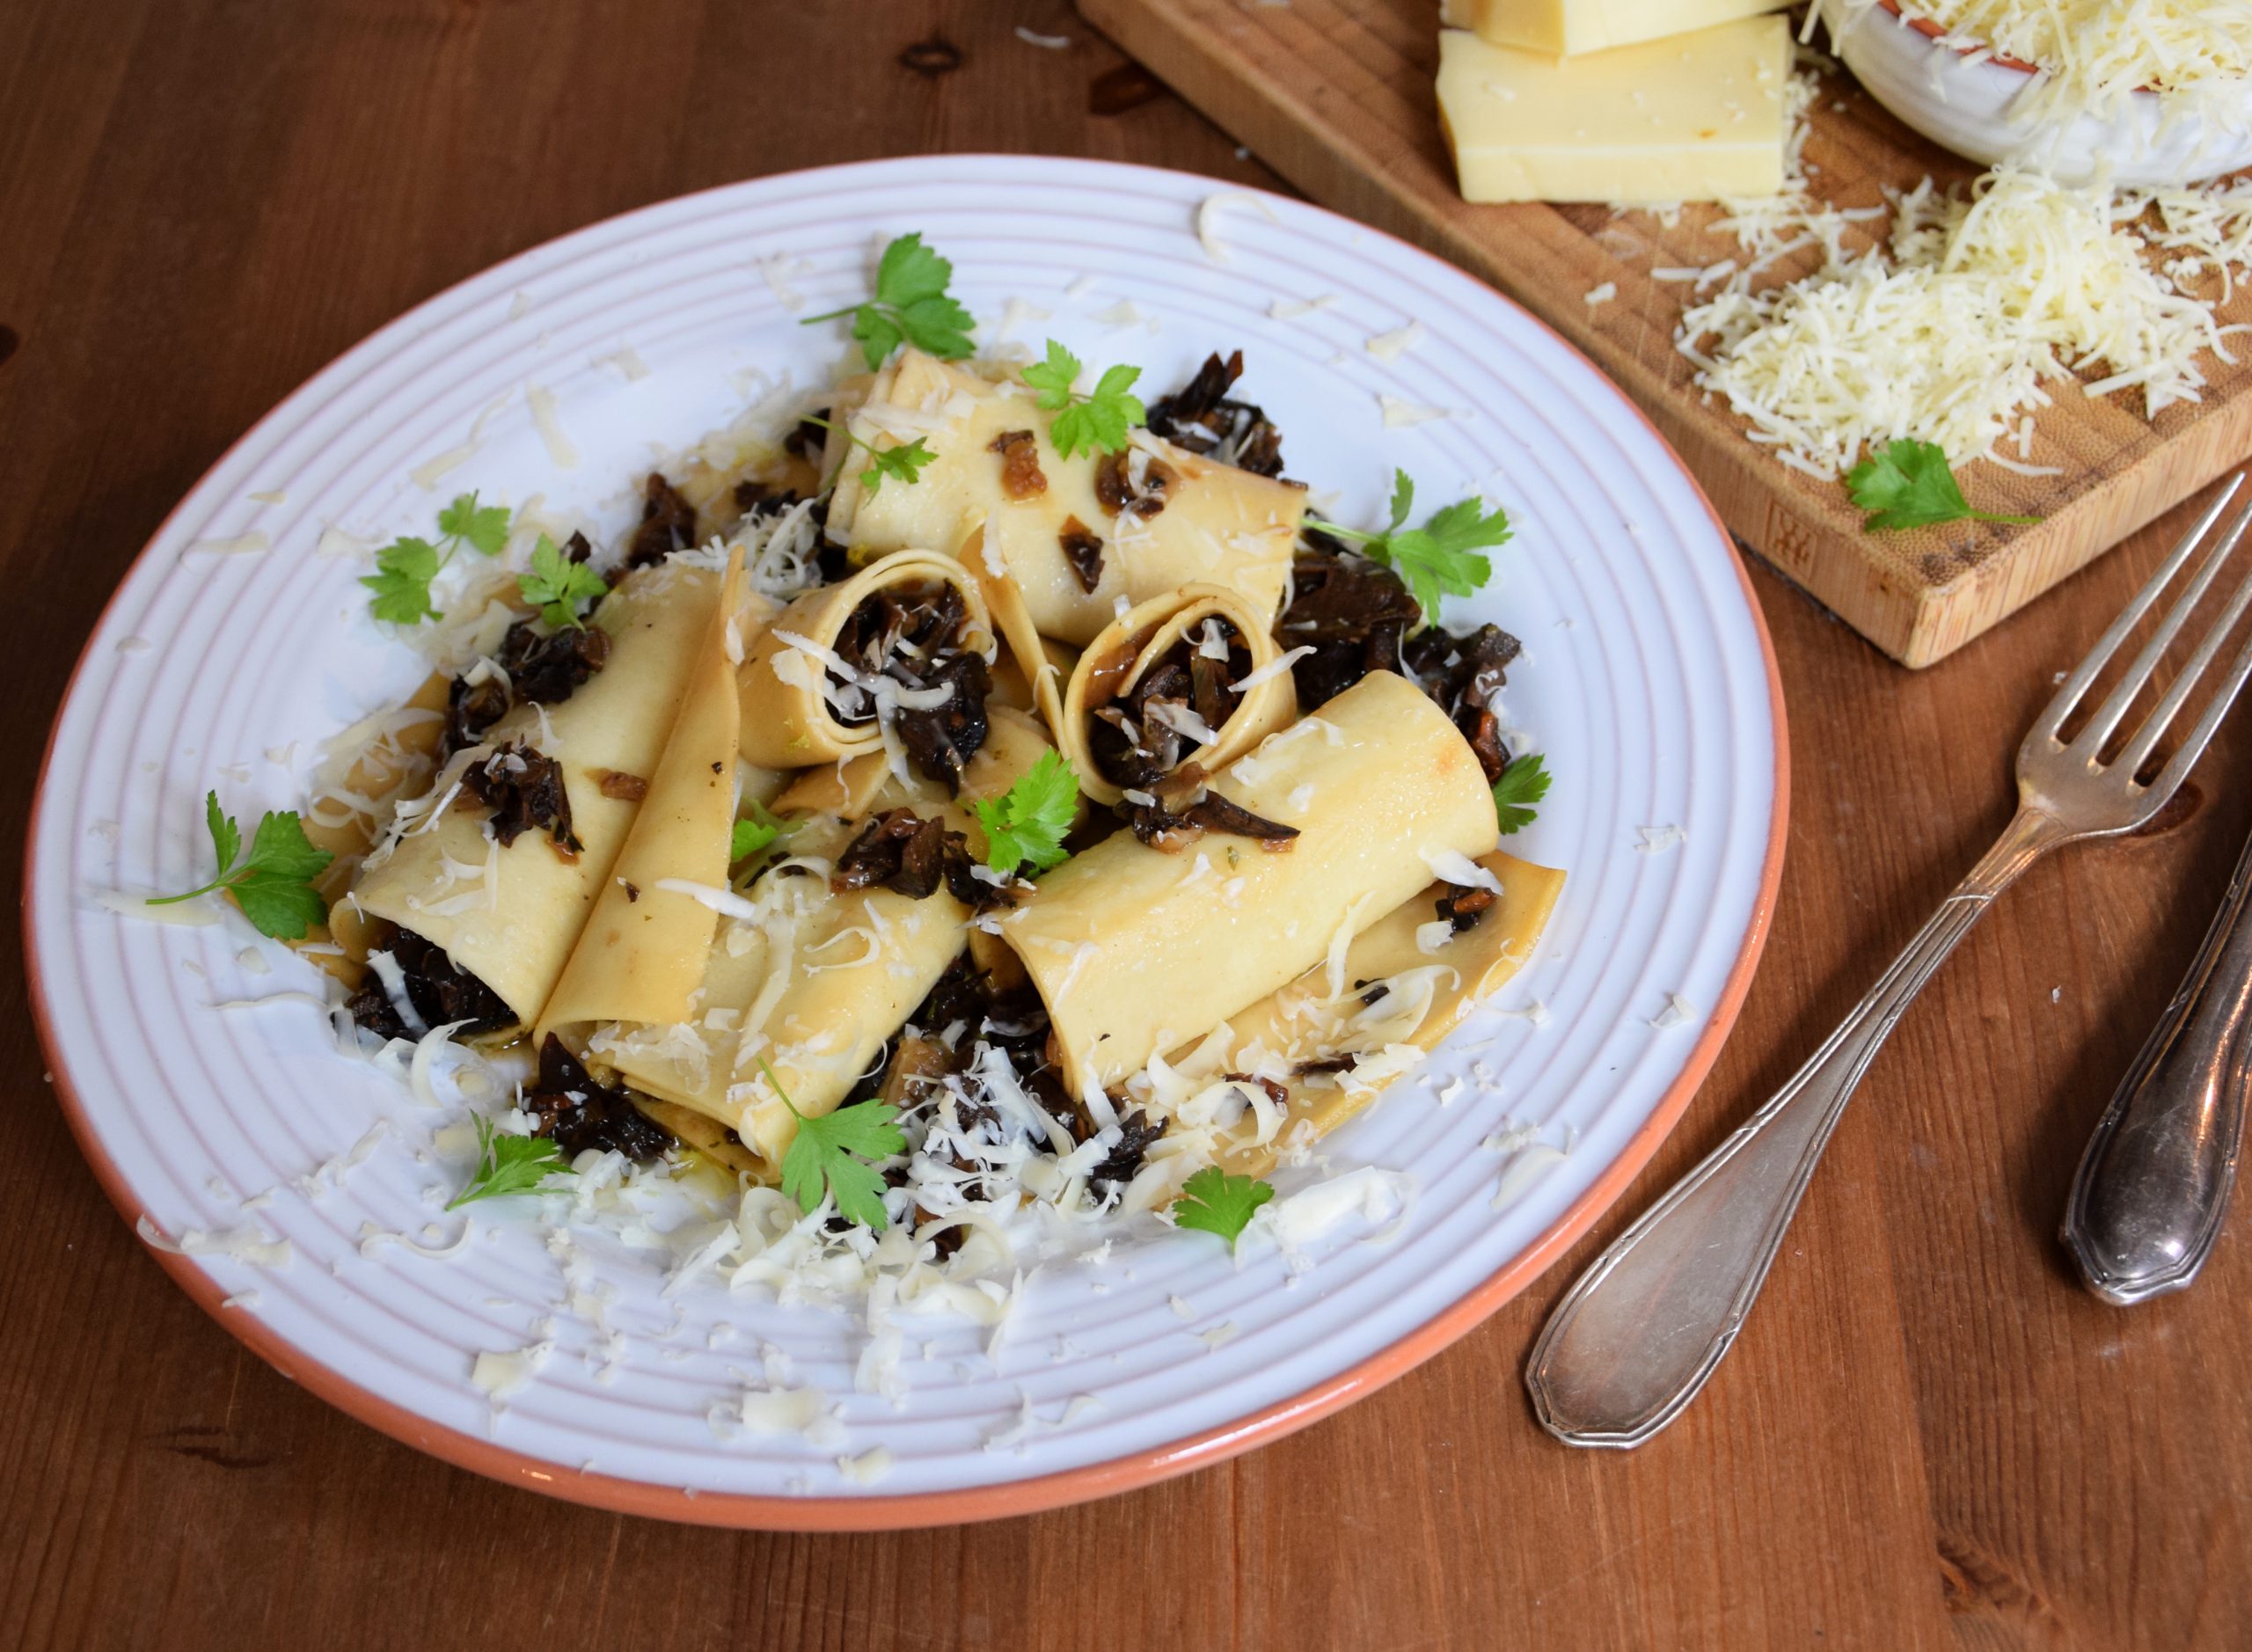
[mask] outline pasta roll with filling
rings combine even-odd
[[[972,910],[958,895],[963,871],[924,866],[918,857],[949,833],[961,834],[961,852],[974,859],[984,839],[967,801],[1001,795],[1050,748],[1040,724],[1017,713],[998,711],[988,739],[967,765],[959,799],[923,778],[883,772],[862,801],[866,820],[801,811],[790,792],[776,800],[786,826],[781,859],[738,888],[721,878],[698,894],[718,921],[696,955],[699,983],[661,1020],[620,1020],[594,1031],[586,1047],[640,1091],[717,1120],[771,1171],[795,1133],[793,1112],[817,1117],[856,1099],[852,1086],[966,945]],[[844,765],[858,780],[881,770],[880,756]],[[901,834],[927,822],[937,834],[918,843]]]
[[[850,425],[854,436],[881,448],[920,440],[936,457],[910,484],[889,478],[869,492],[848,464],[832,500],[829,530],[865,559],[914,545],[947,548],[979,572],[1013,654],[1027,665],[1042,661],[1039,637],[1085,647],[1113,622],[1121,596],[1131,606],[1192,582],[1221,583],[1270,621],[1286,594],[1305,498],[1303,488],[1200,457],[1139,429],[1124,452],[1060,454],[1050,435],[1056,414],[1039,407],[1032,391],[1013,378],[996,381],[910,348],[880,374]]]
[[[1443,866],[1491,852],[1500,841],[1495,806],[1476,757],[1443,712],[1415,685],[1393,673],[1375,672],[1225,770],[1210,783],[1213,793],[1297,835],[1277,845],[1211,831],[1174,853],[1119,833],[1042,876],[1034,899],[1001,920],[999,929],[1046,1003],[1070,1090],[1106,1089],[1141,1070],[1152,1056],[1196,1038],[1328,959],[1339,971],[1352,939],[1423,888]]]
[[[744,758],[771,768],[806,767],[881,752],[896,740],[926,769],[958,771],[982,735],[995,642],[983,595],[959,562],[932,552],[910,549],[883,557],[840,583],[812,590],[785,607],[748,651],[740,672],[740,722]]]
[[[660,760],[704,637],[711,632],[720,605],[720,575],[687,562],[669,562],[634,572],[603,599],[589,621],[609,638],[605,663],[566,698],[552,705],[518,705],[444,767],[421,808],[408,807],[396,840],[371,854],[345,900],[368,917],[388,921],[440,951],[451,966],[488,986],[521,1023],[540,1017],[640,812],[644,791]],[[477,800],[472,764],[498,765],[491,781],[518,789],[535,776],[553,786],[566,813],[557,823],[498,836],[494,809]]]
[[[1288,724],[1296,716],[1296,689],[1268,622],[1241,595],[1225,587],[1196,584],[1144,603],[1117,620],[1091,642],[1071,676],[1055,727],[1058,748],[1078,772],[1083,794],[1101,804],[1115,804],[1130,790],[1147,793],[1187,764],[1214,772]]]

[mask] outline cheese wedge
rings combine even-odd
[[[1442,31],[1437,94],[1442,124],[1455,157],[1461,194],[1473,203],[1536,201],[1644,204],[1779,193],[1785,179],[1786,98],[1793,51],[1788,22],[1780,17],[1758,17],[1673,38],[1569,59],[1494,45],[1464,30]]]
[[[1566,55],[1605,50],[1677,34],[1785,9],[1790,0],[1443,0],[1442,22],[1447,26],[1472,30],[1491,43]]]

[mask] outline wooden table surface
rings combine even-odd
[[[2007,818],[2018,732],[2066,668],[2184,525],[2179,512],[1954,659],[1918,676],[1894,667],[1763,567],[1753,571],[1788,693],[1795,782],[1788,859],[1766,962],[1710,1083],[1629,1196],[1554,1274],[1450,1350],[1357,1407],[1247,1458],[1134,1495],[1035,1518],[880,1537],[792,1537],[671,1527],[537,1499],[422,1458],[308,1398],[242,1349],[170,1285],[96,1188],[42,1083],[16,935],[0,940],[0,1064],[12,1102],[0,1213],[0,1641],[37,1647],[898,1648],[2241,1647],[2252,1613],[2252,1336],[2242,1247],[2228,1237],[2194,1293],[2124,1313],[2076,1287],[2052,1234],[2086,1130],[2187,964],[2252,815],[2252,714],[2237,716],[2199,773],[2200,800],[2166,830],[2039,866],[1972,937],[1892,1041],[1839,1133],[1745,1337],[1707,1395],[1666,1436],[1632,1456],[1568,1451],[1533,1426],[1518,1374],[1546,1309],[1596,1248],[1790,1072]],[[113,583],[174,501],[240,432],[330,357],[406,307],[501,257],[614,212],[730,179],[824,162],[952,149],[1092,154],[1271,181],[1192,111],[1135,77],[1059,0],[874,0],[851,7],[748,0],[17,0],[0,13],[0,557],[22,632],[2,650],[7,861],[19,856],[33,772],[72,660]],[[1072,38],[1060,51],[1020,41],[1015,26]]]

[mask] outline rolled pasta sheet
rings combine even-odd
[[[721,596],[693,650],[691,674],[643,802],[565,969],[539,1018],[537,1035],[592,1021],[672,1022],[687,1018],[717,921],[712,907],[679,888],[724,885],[737,802],[737,752],[740,712],[735,662],[745,653],[741,632],[744,576],[741,550],[728,563]]]
[[[751,762],[775,768],[807,767],[885,750],[884,720],[936,690],[919,690],[886,673],[897,662],[913,676],[924,668],[893,649],[872,669],[861,646],[883,600],[910,605],[950,588],[967,610],[957,647],[991,660],[996,649],[992,625],[980,586],[954,559],[911,548],[883,557],[840,583],[818,588],[790,603],[748,649],[739,675],[742,755]]]
[[[1222,771],[1211,789],[1248,811],[1299,831],[1287,848],[1271,849],[1247,838],[1208,833],[1184,853],[1166,853],[1121,832],[1045,875],[1034,899],[1003,919],[999,928],[1046,1002],[1071,1089],[1108,1088],[1141,1070],[1152,1056],[1196,1038],[1333,955],[1341,959],[1353,938],[1422,888],[1448,859],[1490,853],[1500,839],[1495,805],[1476,757],[1437,706],[1404,677],[1376,672]]]
[[[1138,430],[1127,453],[1060,455],[1050,435],[1054,416],[1016,379],[993,380],[910,348],[880,376],[852,423],[852,435],[880,448],[921,440],[936,457],[911,484],[888,478],[871,493],[847,466],[831,503],[829,529],[865,557],[914,545],[954,549],[982,574],[1005,638],[1020,662],[1040,662],[1042,636],[1083,647],[1113,622],[1120,596],[1135,604],[1195,581],[1225,585],[1269,619],[1282,606],[1305,497],[1302,488],[1202,458]]]
[[[691,1012],[670,1025],[605,1029],[589,1046],[638,1089],[706,1115],[734,1131],[771,1173],[794,1135],[795,1120],[768,1078],[768,1068],[801,1114],[818,1117],[852,1099],[852,1086],[961,951],[969,931],[970,912],[943,888],[919,900],[881,887],[834,893],[828,880],[836,856],[855,834],[853,822],[817,814],[798,817],[787,859],[764,871],[745,893],[713,889],[710,899],[724,917],[709,947]],[[961,800],[948,800],[934,784],[883,773],[874,794],[863,800],[870,808],[910,808],[964,833],[975,854],[984,842],[967,801],[1001,794],[1050,747],[1040,726],[1026,717],[1003,715],[965,771]],[[780,812],[789,818],[792,800],[785,793]]]
[[[1078,774],[1082,793],[1102,804],[1116,804],[1129,786],[1142,790],[1187,762],[1216,771],[1285,727],[1297,713],[1295,686],[1268,622],[1240,594],[1222,587],[1199,584],[1146,602],[1117,620],[1090,644],[1071,676],[1053,723],[1058,748]]]
[[[1436,881],[1356,937],[1345,952],[1337,979],[1325,966],[1316,968],[1220,1027],[1171,1064],[1182,1085],[1205,1099],[1227,1073],[1249,1074],[1279,1084],[1289,1100],[1275,1107],[1263,1086],[1209,1101],[1242,1112],[1215,1143],[1221,1161],[1232,1172],[1264,1176],[1281,1152],[1298,1151],[1364,1110],[1387,1085],[1409,1072],[1479,1004],[1495,995],[1532,957],[1563,888],[1566,874],[1495,851],[1475,863],[1491,883],[1495,900],[1472,928],[1459,932],[1437,910],[1450,885]],[[1335,1071],[1322,1071],[1345,1056],[1351,1064]]]
[[[455,965],[484,981],[525,1024],[539,1019],[640,808],[640,786],[654,772],[704,637],[718,608],[721,578],[709,567],[669,561],[633,573],[604,599],[592,618],[613,640],[607,664],[566,700],[548,707],[518,706],[486,734],[488,744],[518,742],[534,746],[560,764],[579,849],[575,857],[559,850],[545,831],[527,831],[505,846],[490,838],[487,811],[459,786],[460,757],[442,774],[421,817],[386,851],[372,854],[347,899],[369,917],[389,920],[441,947]]]

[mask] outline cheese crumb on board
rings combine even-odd
[[[1776,194],[1784,187],[1792,42],[1785,18],[1757,16],[1690,34],[1581,57],[1564,58],[1496,45],[1460,29],[1442,32],[1437,93],[1443,128],[1454,156],[1461,193],[1471,202],[1590,201],[1641,203]]]
[[[1443,0],[1441,20],[1444,26],[1471,30],[1495,44],[1566,55],[1605,50],[1679,33],[1784,9],[1790,0]]]
[[[2208,348],[2226,358],[2225,340],[2211,310],[2145,262],[2143,238],[2115,223],[2123,209],[2105,191],[2068,188],[2036,173],[2004,166],[1984,176],[1963,196],[1942,194],[1927,180],[1899,200],[1888,252],[1872,251],[1760,294],[1729,289],[1685,312],[1676,340],[1702,389],[1724,397],[1782,462],[1821,478],[1843,475],[1874,442],[1906,437],[1937,442],[1955,464],[1981,457],[2014,433],[2020,409],[2048,399],[2043,383],[2071,377],[2073,368],[2101,361],[2108,370],[2086,389],[2091,396],[2139,390],[2146,415],[2198,397],[2205,380],[2197,358]]]

